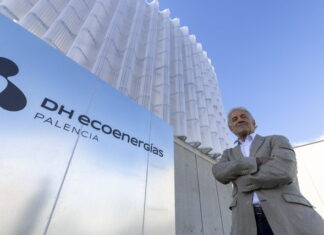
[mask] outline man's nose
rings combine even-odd
[[[238,124],[246,123],[246,120],[242,119],[244,118],[239,118],[237,121]]]
[[[238,118],[237,122],[240,122],[238,123],[243,122],[245,121],[243,118],[239,117]]]

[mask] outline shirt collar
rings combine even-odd
[[[246,141],[243,141],[239,139],[238,139],[233,143],[236,144],[241,144],[248,140],[248,141],[252,142],[254,139],[256,135],[256,133],[251,133],[253,134],[248,135],[245,140]]]

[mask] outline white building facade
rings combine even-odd
[[[301,145],[294,147],[296,154],[298,165],[298,177],[300,189],[301,191],[311,203],[315,208],[320,215],[324,218],[324,185],[322,181],[324,177],[323,167],[324,161],[324,139],[319,141],[313,142]]]
[[[222,100],[215,70],[201,44],[196,42],[196,36],[190,35],[187,27],[180,27],[179,19],[171,19],[169,10],[160,11],[156,0],[149,3],[143,0],[54,0],[0,0],[0,12],[10,18],[60,51],[147,109],[173,126],[175,136],[181,138],[185,142],[214,157],[230,146],[230,139],[227,131]]]

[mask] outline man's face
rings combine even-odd
[[[238,109],[233,111],[230,116],[229,125],[230,130],[239,138],[241,139],[245,139],[248,135],[254,132],[255,128],[255,123],[245,111],[243,110]]]

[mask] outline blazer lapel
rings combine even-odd
[[[234,148],[233,150],[234,156],[238,159],[242,157],[243,158],[244,157],[240,148],[240,146],[238,143]]]
[[[256,135],[252,143],[250,151],[250,156],[255,157],[255,155],[256,153],[263,143],[265,139],[266,138],[259,135]]]

